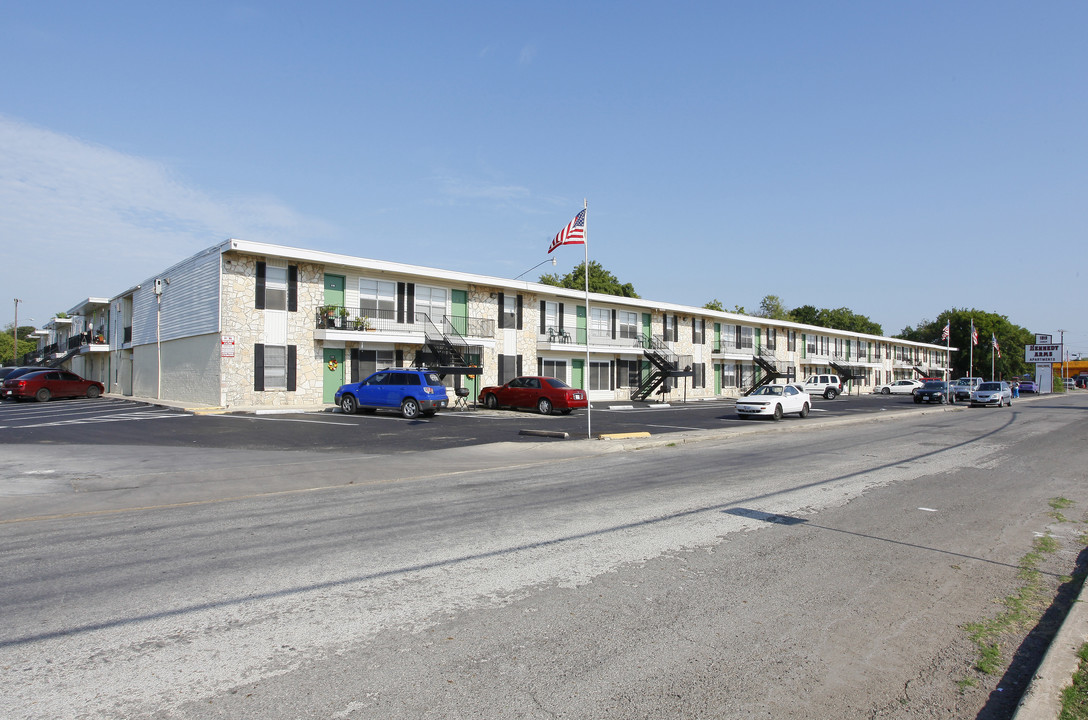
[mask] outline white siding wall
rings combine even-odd
[[[172,267],[162,273],[143,282],[133,296],[133,345],[156,343],[156,300],[154,292],[154,277],[169,279],[169,284],[163,287],[161,310],[161,341],[219,332],[219,287],[220,255],[217,251],[202,253]]]

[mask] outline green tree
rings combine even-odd
[[[12,330],[13,324],[9,322],[0,335],[0,363],[12,364],[24,355],[36,349],[37,345],[35,341],[26,338],[36,330],[33,326],[19,326],[17,333],[18,339],[18,349],[14,356],[12,351],[13,345]]]
[[[724,312],[724,307],[720,300],[716,298],[704,304],[703,308],[711,310],[720,312]]]
[[[805,324],[873,335],[883,335],[883,327],[866,316],[857,313],[845,307],[833,309],[822,308],[818,309],[811,305],[804,305],[789,311],[787,319],[800,323]]]
[[[973,309],[960,309],[952,308],[939,314],[935,320],[923,320],[914,327],[908,326],[896,337],[908,340],[946,345],[941,336],[946,323],[950,326],[950,336],[948,342],[954,349],[951,355],[952,377],[973,376],[989,377],[992,359],[995,378],[1005,378],[1029,373],[1034,369],[1025,362],[1022,347],[1034,343],[1034,335],[1027,329],[1012,323],[1007,316]],[[996,337],[1001,349],[1001,356],[997,358],[992,346],[991,337]],[[972,321],[978,334],[978,344],[972,347],[971,327]]]
[[[622,283],[610,272],[606,270],[596,261],[590,261],[589,288],[591,292],[634,298],[639,297],[631,283]],[[544,284],[571,289],[581,290],[585,288],[585,265],[583,261],[569,273],[561,277],[557,274],[546,274],[541,276],[539,281]]]
[[[756,314],[757,317],[779,320],[789,320],[789,312],[784,305],[781,299],[776,295],[766,295],[762,300],[760,304],[760,309]]]

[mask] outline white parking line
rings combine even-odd
[[[648,427],[667,428],[685,430],[692,430],[694,431],[706,429],[708,428],[703,428],[680,426],[668,425],[644,424]]]
[[[320,420],[282,418],[269,417],[265,416],[231,415],[219,415],[215,417],[225,418],[247,420],[257,420],[267,422],[286,422],[333,425],[350,426],[355,426],[355,423],[345,422],[337,422]]]
[[[114,422],[188,417],[187,415],[175,413],[166,414],[146,413],[129,413],[124,415],[115,415],[84,418],[67,419],[50,422],[31,424],[12,426],[17,429],[22,429],[46,427],[53,427]]]

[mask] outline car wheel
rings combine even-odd
[[[783,416],[783,412],[781,404],[776,404],[773,415],[773,420],[777,422],[781,420]]]
[[[916,396],[914,398],[914,403],[917,404],[921,404],[922,401],[920,397]]]
[[[824,394],[825,399],[831,400],[835,398],[838,394],[837,390],[831,389],[827,389]]]
[[[86,397],[92,399],[100,397],[101,393],[100,389],[96,386],[88,386],[86,393]]]
[[[358,409],[358,404],[353,395],[346,394],[341,397],[340,406],[342,411],[346,414],[355,414]]]
[[[498,404],[497,397],[493,393],[489,393],[485,398],[484,404],[487,409],[493,410],[498,408]]]
[[[540,398],[538,401],[537,407],[540,414],[547,415],[551,415],[553,408],[552,402],[547,398]]]
[[[890,392],[890,388],[886,387],[881,389],[881,394],[886,395],[890,395],[891,391]]]
[[[808,402],[804,403],[800,412],[798,413],[800,418],[805,418],[808,416],[810,409]]]
[[[404,418],[409,419],[416,419],[420,414],[420,407],[418,402],[413,398],[405,398],[402,403],[401,408],[401,413]]]
[[[42,388],[37,391],[35,395],[35,399],[39,402],[46,402],[50,400],[51,394],[49,390],[45,388]]]

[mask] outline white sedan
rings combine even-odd
[[[886,395],[891,394],[913,394],[914,389],[922,387],[924,383],[911,379],[902,379],[880,386],[875,387],[873,392]]]
[[[811,407],[811,397],[802,387],[792,384],[785,385],[764,385],[757,388],[750,394],[737,400],[736,410],[740,418],[745,419],[751,417],[766,416],[778,421],[787,413],[797,413],[802,419],[808,415]]]

